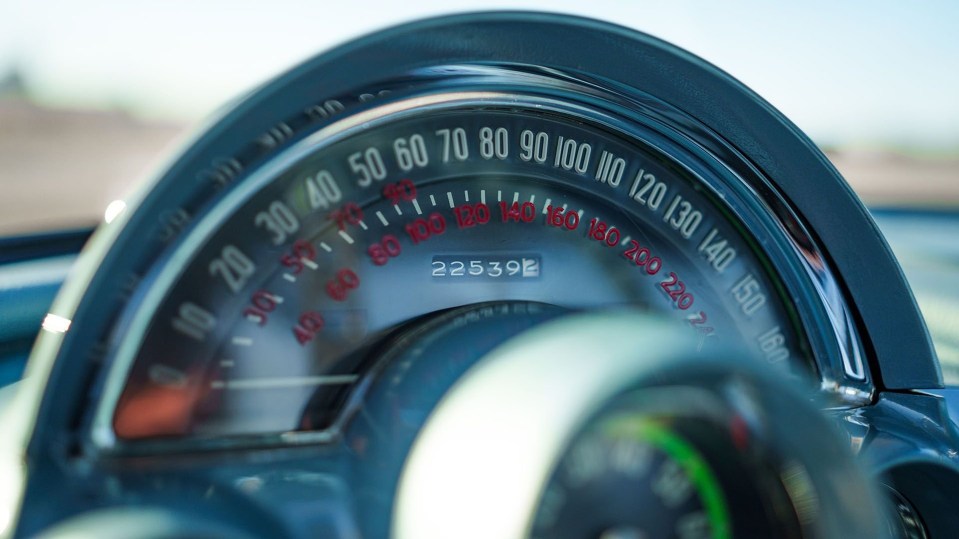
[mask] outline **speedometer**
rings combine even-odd
[[[282,433],[300,429],[304,407],[316,392],[329,393],[331,406],[353,391],[362,377],[364,356],[355,351],[372,337],[414,318],[454,307],[490,301],[538,302],[573,310],[620,308],[669,313],[706,351],[713,341],[746,342],[779,367],[817,373],[794,301],[742,218],[759,219],[729,185],[738,180],[706,154],[699,157],[657,132],[630,126],[604,112],[527,94],[474,91],[399,100],[385,109],[376,106],[344,123],[336,123],[287,150],[223,200],[189,232],[167,266],[156,275],[157,282],[126,335],[138,346],[112,422],[118,438],[130,440],[166,436],[223,436]],[[339,410],[309,411],[336,421]]]
[[[841,216],[863,211],[833,170],[816,161],[812,144],[728,76],[645,35],[588,21],[533,14],[492,14],[425,22],[377,35],[319,57],[278,79],[228,114],[159,178],[148,196],[113,225],[115,269],[101,277],[121,307],[85,318],[84,324],[102,323],[95,349],[111,367],[99,380],[96,412],[86,418],[94,445],[105,449],[140,442],[241,439],[253,444],[330,439],[350,416],[349,402],[359,400],[377,361],[369,348],[412,320],[455,307],[497,301],[548,304],[564,310],[629,309],[671,316],[706,353],[713,343],[737,342],[786,373],[809,375],[840,404],[867,402],[873,386],[855,316],[843,289],[872,286],[897,289],[880,268],[890,257],[870,257],[867,272],[859,258],[885,246],[857,240],[872,232],[858,221],[834,224]],[[879,331],[872,344],[884,357],[905,344]],[[857,253],[822,249],[821,241],[856,243]],[[918,324],[904,308],[892,322],[902,329]],[[857,269],[843,281],[834,276],[833,263]],[[534,28],[542,47],[527,49],[521,43]],[[634,59],[630,67],[614,60],[621,53]],[[928,376],[920,367],[908,375]]]
[[[260,135],[195,172],[193,189],[206,192],[160,214],[159,239],[167,244],[157,264],[138,277],[151,285],[125,309],[111,358],[113,365],[93,426],[98,445],[150,440],[243,438],[263,442],[328,439],[349,416],[348,402],[362,392],[372,343],[408,321],[454,307],[493,301],[546,303],[565,310],[628,309],[667,314],[707,351],[713,342],[741,342],[784,372],[810,374],[847,403],[868,398],[869,381],[855,327],[829,266],[779,188],[741,152],[672,102],[599,84],[595,74],[538,64],[452,60],[425,65],[413,56],[399,79],[380,80],[384,73],[355,71],[350,94],[308,99]],[[386,53],[373,44],[361,54],[377,59]]]

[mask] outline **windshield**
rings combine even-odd
[[[135,9],[115,0],[81,3],[50,1],[5,3],[0,9],[0,187],[3,192],[0,235],[95,224],[112,201],[121,198],[174,148],[171,144],[221,105],[277,72],[349,37],[403,20],[458,9],[491,9],[490,3],[431,1],[413,5],[388,3],[375,10],[358,10],[321,3],[280,2],[236,9],[233,3],[207,2],[198,4],[148,2]],[[899,3],[817,1],[787,8],[748,1],[732,7],[704,1],[662,6],[616,2],[515,2],[513,6],[564,11],[607,19],[642,30],[682,46],[725,69],[758,92],[815,139],[868,204],[888,206],[958,206],[959,195],[959,70],[959,41],[951,37],[959,6],[946,2],[924,3],[921,7]],[[231,23],[222,22],[228,10]]]

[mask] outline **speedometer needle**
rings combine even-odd
[[[356,382],[358,375],[330,375],[325,376],[250,379],[244,380],[219,380],[211,382],[211,389],[243,390],[248,389],[268,389],[330,385],[351,384]]]

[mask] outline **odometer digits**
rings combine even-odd
[[[541,256],[534,254],[504,255],[463,254],[465,255],[437,255],[432,258],[431,267],[431,277],[443,279],[447,282],[463,282],[459,277],[469,280],[482,279],[491,281],[535,279],[541,277],[542,267]]]

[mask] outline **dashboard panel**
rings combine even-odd
[[[908,537],[947,536],[959,527],[943,505],[955,489],[955,440],[945,401],[927,392],[943,387],[935,351],[906,280],[869,213],[815,145],[777,111],[722,71],[653,37],[607,23],[544,13],[484,13],[426,20],[378,32],[322,54],[260,88],[198,135],[118,218],[95,232],[46,318],[18,396],[12,448],[26,453],[26,467],[11,462],[10,504],[19,508],[12,534],[121,533],[140,519],[142,536],[187,536],[194,530],[257,536],[581,536],[563,520],[590,513],[610,537],[657,536]],[[626,492],[646,492],[663,512],[621,508],[601,516],[588,508]],[[502,527],[462,530],[462,521],[499,500]],[[500,495],[446,507],[473,491],[526,493],[520,501]],[[449,457],[467,452],[479,458],[475,466]],[[747,488],[731,490],[736,477],[747,477]],[[514,459],[532,464],[521,472],[508,464]],[[809,510],[810,498],[831,502]]]

